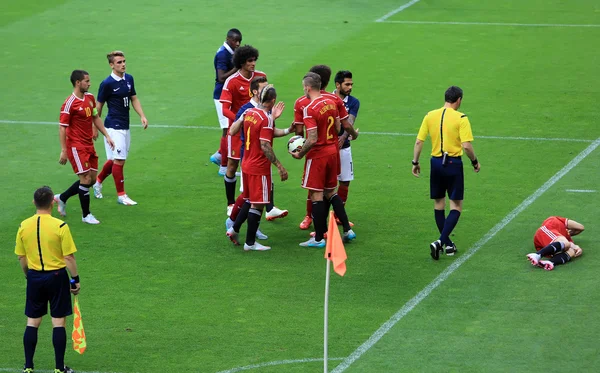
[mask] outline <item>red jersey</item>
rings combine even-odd
[[[558,233],[566,238],[570,241],[573,241],[567,229],[568,219],[563,217],[551,216],[544,221],[540,229],[544,230],[544,226],[549,231]]]
[[[59,121],[61,126],[67,127],[66,132],[67,137],[66,142],[67,146],[74,147],[93,146],[93,112],[96,106],[96,102],[93,95],[85,92],[83,100],[73,94],[66,99],[61,108],[60,117]]]
[[[274,122],[271,116],[261,109],[255,108],[246,111],[243,124],[245,140],[243,144],[244,148],[244,154],[242,164],[243,172],[252,175],[270,175],[271,171],[271,163],[264,153],[261,147],[261,140],[267,141],[272,144],[274,132]]]
[[[338,152],[338,135],[335,126],[335,121],[339,118],[339,114],[336,103],[331,99],[320,96],[314,100],[307,106],[305,107],[303,120],[307,132],[317,130],[317,142],[306,155],[306,159],[318,158]]]
[[[232,120],[242,106],[250,101],[252,94],[250,87],[251,82],[254,78],[262,76],[266,77],[266,74],[260,71],[254,71],[249,79],[246,79],[239,71],[232,75],[225,81],[219,101],[224,104],[224,115],[227,107],[230,112],[230,115],[226,115],[229,119],[229,125],[230,127],[234,120]]]
[[[311,100],[307,96],[303,95],[297,99],[294,105],[294,124],[303,124],[304,108],[310,104]],[[343,101],[340,97],[335,94],[329,93],[323,90],[320,91],[322,96],[330,99],[334,101],[336,105],[340,119],[341,120],[348,118],[348,113]]]

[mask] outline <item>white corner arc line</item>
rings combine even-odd
[[[588,139],[566,138],[553,138],[531,137],[498,136],[487,136],[475,136],[475,139],[513,140],[522,141],[552,141],[575,142],[591,143],[595,140]],[[221,128],[216,126],[173,125],[165,124],[151,124],[148,128],[177,129],[187,129],[216,130],[221,130]],[[0,124],[13,124],[50,125],[54,126],[58,125],[58,122],[34,121],[0,120]],[[360,131],[360,134],[383,136],[414,137],[416,137],[416,133],[379,132]],[[132,124],[131,127],[140,128],[143,127],[138,124]]]
[[[239,367],[217,372],[218,373],[233,373],[265,367],[276,366],[281,365],[302,363],[317,362],[321,362],[325,359],[321,358],[307,358],[305,359],[285,360],[269,362],[249,365],[247,366]],[[335,361],[342,360],[345,358],[328,358],[327,361]]]
[[[343,372],[354,362],[358,359],[379,341],[389,330],[412,310],[464,263],[478,251],[501,230],[565,175],[591,153],[600,145],[600,138],[598,138],[547,181],[538,189],[520,204],[491,229],[462,256],[460,257],[449,266],[429,284],[410,300],[397,312],[377,330],[373,333],[369,339],[360,346],[338,366],[331,373],[339,373]]]
[[[376,20],[375,22],[384,22],[390,17],[398,13],[415,4],[421,0],[411,0],[411,1],[388,13],[382,17]]]
[[[594,193],[597,191],[595,190],[577,189],[566,189],[567,192],[584,193]]]
[[[501,26],[524,27],[552,27],[559,28],[557,27],[576,28],[599,28],[600,24],[546,24],[510,23],[486,22],[470,22],[448,21],[417,21],[399,20],[383,21],[377,20],[376,22],[392,23],[397,24],[404,24],[427,25],[463,25],[470,26],[468,25],[485,26]]]

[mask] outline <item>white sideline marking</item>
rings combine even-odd
[[[414,297],[410,300],[395,314],[387,321],[365,342],[360,346],[338,366],[331,373],[339,373],[343,372],[354,362],[358,359],[372,347],[397,323],[412,310],[466,261],[473,255],[516,217],[572,169],[577,165],[600,145],[600,138],[598,138],[565,166],[560,170],[498,223],[478,241],[464,255],[460,257],[449,266],[429,284]]]
[[[591,143],[595,140],[570,138],[547,138],[535,137],[487,136],[475,136],[476,139],[486,139],[509,140],[534,141],[552,141],[579,142]],[[163,128],[167,129],[171,128],[178,129],[191,129],[214,130],[222,131],[220,127],[214,126],[194,126],[176,125],[154,124],[150,124],[148,128]],[[416,139],[416,133],[379,132],[360,131],[360,134],[384,136],[415,137]],[[47,125],[58,126],[58,122],[31,121],[0,120],[0,124],[20,124]],[[140,124],[132,124],[131,127],[142,127]]]
[[[288,364],[302,363],[315,362],[321,362],[325,359],[321,358],[308,358],[306,359],[289,360],[285,360],[263,363],[250,365],[217,372],[218,373],[233,373],[258,368]],[[342,360],[345,358],[328,358],[328,361]]]
[[[421,0],[411,0],[411,1],[388,13],[382,17],[376,20],[375,22],[384,22],[390,17],[402,11],[420,1]]]
[[[584,193],[593,193],[597,191],[595,190],[588,190],[572,189],[566,189],[567,192]]]
[[[20,372],[22,371],[22,367],[20,368],[0,368],[0,372],[12,372],[12,373],[16,372]],[[43,370],[35,369],[35,373],[52,373],[55,371],[53,370]],[[95,371],[93,372],[76,370],[77,373],[116,373],[114,372],[99,372]]]
[[[419,24],[442,25],[468,25],[491,26],[502,26],[525,27],[556,27],[579,28],[599,28],[600,24],[538,24],[516,23],[508,23],[486,22],[460,22],[450,21],[446,22],[442,21],[411,21],[397,20],[383,21],[377,20],[376,22],[392,23],[399,24]]]

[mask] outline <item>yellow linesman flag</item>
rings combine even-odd
[[[74,350],[81,354],[85,352],[87,346],[83,323],[77,295],[74,298],[74,310],[73,329],[72,333],[73,347]]]

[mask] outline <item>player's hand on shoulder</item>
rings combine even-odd
[[[67,160],[67,154],[66,150],[61,150],[61,152],[59,158],[59,164],[64,165],[66,164]]]

